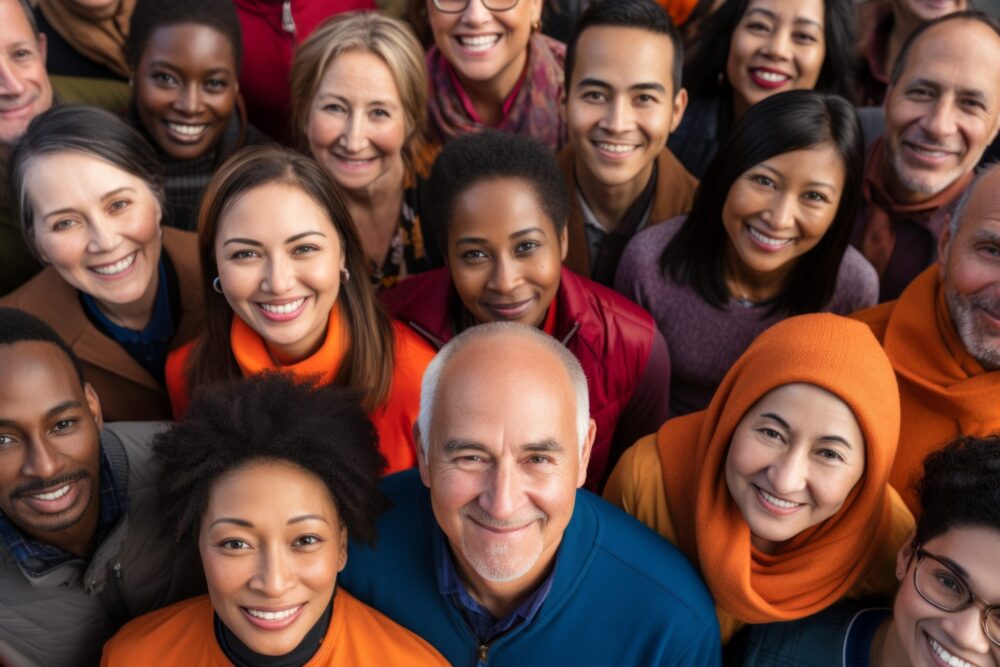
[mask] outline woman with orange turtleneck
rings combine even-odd
[[[725,643],[744,624],[798,619],[820,611],[847,594],[893,594],[895,555],[913,527],[913,518],[888,481],[900,426],[898,390],[891,365],[871,332],[864,325],[833,314],[813,314],[787,319],[761,334],[726,375],[707,410],[673,419],[626,451],[605,487],[605,498],[641,520],[677,546],[699,568],[714,597]]]
[[[205,284],[206,330],[197,341],[172,353],[167,361],[166,378],[175,417],[182,416],[195,387],[273,369],[357,389],[379,433],[381,447],[391,473],[417,464],[411,430],[418,411],[421,375],[435,352],[406,326],[392,321],[378,305],[367,275],[367,258],[343,199],[318,163],[295,152],[275,147],[252,147],[236,155],[220,169],[206,191],[199,219],[199,251]]]

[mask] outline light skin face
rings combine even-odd
[[[482,86],[504,96],[512,90],[525,66],[532,23],[541,19],[542,0],[519,0],[512,9],[500,12],[487,10],[480,0],[471,0],[465,10],[459,13],[446,13],[435,9],[432,0],[427,0],[428,21],[437,46],[470,92]]]
[[[560,362],[536,343],[515,337],[470,342],[456,354],[442,372],[428,435],[417,432],[420,477],[430,489],[433,512],[446,537],[459,572],[471,595],[498,617],[503,617],[540,583],[550,568],[574,508],[576,490],[584,483],[595,427],[592,419],[581,450],[572,386]],[[427,451],[421,446],[427,437]]]
[[[752,545],[764,553],[774,553],[789,539],[835,515],[865,471],[865,443],[860,427],[848,406],[835,395],[814,385],[798,383],[783,386],[769,392],[750,409],[737,426],[732,438],[725,466],[726,482],[733,500],[740,509],[750,529]]]
[[[982,627],[983,608],[975,602],[959,612],[946,612],[927,602],[914,587],[915,547],[911,541],[898,553],[897,570],[901,585],[894,604],[893,618],[886,634],[883,665],[905,665],[911,667],[946,667],[950,664],[971,664],[977,667],[996,667],[1000,662],[1000,648],[990,642]],[[1000,555],[1000,531],[992,528],[972,526],[956,526],[928,540],[921,548],[948,563],[964,578],[964,584],[975,595],[992,604],[1000,604],[1000,584],[996,576],[996,563]],[[934,563],[931,572],[945,585],[955,585],[955,574]]]
[[[942,237],[939,252],[944,291],[953,323],[966,349],[987,370],[1000,370],[1000,196],[1000,171],[993,169],[990,173],[984,175],[972,194],[955,237],[951,238],[949,229]]]
[[[642,29],[599,26],[584,31],[578,40],[574,69],[566,100],[568,135],[576,156],[575,171],[579,184],[586,190],[588,182],[595,181],[605,187],[628,186],[638,195],[650,180],[655,159],[663,149],[669,135],[680,123],[687,101],[686,91],[673,92],[673,48],[669,37]]]
[[[952,20],[930,29],[913,44],[899,80],[889,87],[884,105],[885,117],[884,145],[886,157],[884,173],[889,191],[900,203],[917,203],[928,200],[972,170],[996,135],[1000,118],[1000,88],[995,73],[1000,70],[1000,36],[978,21]]]
[[[6,159],[12,144],[22,135],[33,118],[49,108],[52,103],[52,89],[45,69],[46,51],[45,35],[35,35],[19,3],[14,0],[0,0],[0,158]]]
[[[726,76],[734,91],[734,107],[738,116],[754,104],[774,94],[790,90],[815,88],[825,58],[824,7],[823,0],[751,0],[744,15],[733,32],[726,67]]]
[[[92,14],[96,18],[98,18],[110,15],[120,4],[118,0],[68,0],[67,4],[74,5],[78,10]]]
[[[722,212],[722,222],[727,234],[727,266],[735,297],[748,296],[757,301],[773,298],[782,290],[785,278],[800,257],[818,244],[833,222],[839,205],[845,178],[844,162],[832,144],[821,144],[814,147],[773,156],[742,174],[730,187]]]
[[[89,384],[82,386],[70,360],[54,343],[31,341],[0,346],[0,364],[8,381],[0,384],[0,512],[25,534],[43,543],[53,545],[80,556],[88,555],[97,524],[99,508],[99,432],[103,425],[97,395]]]
[[[908,20],[908,22],[915,24],[926,22],[945,15],[969,9],[968,4],[965,0],[892,0],[893,9]]]
[[[143,180],[97,157],[72,150],[39,156],[31,160],[25,173],[25,189],[34,213],[32,225],[35,246],[43,262],[51,265],[68,284],[94,298],[101,310],[117,323],[141,331],[151,318],[158,284],[158,269],[161,252],[161,207],[154,194]]]
[[[221,139],[235,106],[238,90],[237,73],[233,46],[225,35],[208,26],[193,24],[179,24],[157,28],[149,38],[134,74],[135,101],[140,120],[157,145],[174,159],[189,159],[201,156],[213,149]]]
[[[212,605],[222,622],[250,649],[264,655],[283,655],[295,649],[323,614],[334,592],[337,576],[347,563],[347,535],[327,486],[319,477],[287,462],[261,461],[232,470],[214,483],[200,525],[198,543]]]
[[[402,153],[408,134],[404,109],[394,78],[383,60],[371,52],[353,51],[338,55],[329,65],[314,96],[306,124],[306,132],[311,152],[338,185],[349,192],[364,192],[385,187],[402,188],[404,173]]]
[[[559,234],[541,206],[533,189],[519,179],[501,178],[478,181],[461,193],[455,201],[448,230],[448,263],[454,284],[463,303],[477,322],[515,321],[535,327],[542,323],[559,287],[562,263],[568,248],[566,230]]]
[[[224,296],[236,314],[263,338],[273,359],[280,364],[298,363],[316,352],[324,341],[330,313],[339,295],[341,271],[346,265],[341,240],[325,209],[298,187],[280,183],[268,183],[245,192],[229,205],[220,218],[215,243],[215,256]]]

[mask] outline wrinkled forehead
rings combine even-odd
[[[972,94],[980,94],[993,99],[1000,97],[1000,78],[996,77],[1000,65],[1000,36],[988,26],[977,21],[957,20],[944,23],[927,30],[912,45],[898,85],[910,85],[915,80],[924,81],[937,88]]]

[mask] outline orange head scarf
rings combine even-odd
[[[879,537],[890,532],[890,500],[887,486],[900,428],[899,397],[894,372],[881,347],[868,326],[833,314],[813,314],[785,319],[760,335],[728,372],[706,410],[668,421],[656,434],[668,503],[676,531],[678,546],[700,569],[719,608],[743,622],[761,623],[800,618],[818,612],[840,599],[863,574],[878,551]],[[836,395],[851,409],[860,426],[866,445],[866,466],[863,475],[836,515],[796,535],[775,554],[764,554],[752,546],[749,527],[729,491],[725,477],[725,463],[734,429],[752,406],[771,390],[792,383],[810,383]]]

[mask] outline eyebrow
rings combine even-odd
[[[47,420],[61,413],[71,409],[76,409],[82,407],[83,403],[75,399],[71,399],[60,403],[47,410],[44,416]],[[4,419],[0,418],[0,427],[17,427],[18,423],[14,420]]]
[[[167,61],[159,60],[149,62],[151,67],[160,67],[173,70],[179,72],[181,71],[178,66]],[[231,73],[230,69],[226,67],[216,67],[211,69],[207,70],[206,74],[223,73]]]
[[[519,230],[509,235],[508,238],[512,240],[533,233],[545,234],[545,231],[541,228],[536,226]],[[456,240],[456,244],[479,244],[488,243],[488,239],[480,237],[463,237]]]
[[[316,99],[320,101],[328,99],[332,99],[349,104],[349,100],[341,95],[331,92],[326,92],[318,95]],[[392,100],[387,100],[377,99],[375,100],[370,100],[365,102],[365,106],[379,106],[398,107],[398,104]]]
[[[642,82],[631,85],[627,90],[653,90],[659,92],[666,93],[666,87],[657,82]],[[597,87],[610,90],[614,88],[611,84],[601,80],[593,78],[584,78],[578,82],[577,86],[584,86]]]
[[[254,524],[248,520],[232,517],[220,517],[211,523],[209,528],[222,523],[235,525],[248,528],[253,528]],[[311,514],[307,514],[294,517],[286,522],[286,525],[291,525],[305,521],[312,520],[316,520],[328,523],[327,519],[319,515]]]
[[[841,443],[849,449],[853,449],[851,443],[841,436],[833,434],[825,434],[818,437],[818,440],[823,441],[832,441]],[[759,416],[762,418],[768,418],[776,422],[786,429],[791,430],[790,425],[781,417],[774,413],[765,413]]]
[[[744,17],[755,13],[759,13],[764,15],[776,22],[780,21],[778,15],[770,10],[763,8],[750,8],[744,15]],[[793,19],[793,23],[804,23],[816,26],[817,27],[822,30],[823,26],[820,22],[804,17],[797,16]]]
[[[443,447],[443,451],[447,454],[451,454],[459,451],[470,450],[481,451],[489,454],[488,448],[484,445],[475,441],[460,439],[446,441]]]
[[[950,558],[936,554],[931,554],[937,559],[946,563],[952,568],[963,578],[967,588],[970,587],[968,582],[969,576],[968,572],[956,562]]]
[[[1000,234],[990,229],[981,228],[972,233],[972,242],[975,243],[987,242],[1000,245]]]
[[[126,191],[132,192],[136,192],[135,189],[129,186],[124,186],[107,192],[99,197],[102,201]],[[57,215],[76,212],[76,209],[69,207],[63,207],[65,208],[58,209],[44,213],[41,217],[46,218]]]
[[[521,447],[522,451],[533,452],[537,452],[560,453],[565,451],[565,448],[557,441],[551,438],[547,438],[535,443],[530,443]]]
[[[319,231],[312,230],[304,232],[288,237],[284,242],[285,244],[289,244],[311,235],[315,235],[326,238],[326,235]],[[224,246],[233,243],[239,243],[259,247],[263,246],[262,242],[251,239],[238,237],[226,240],[223,244]]]

